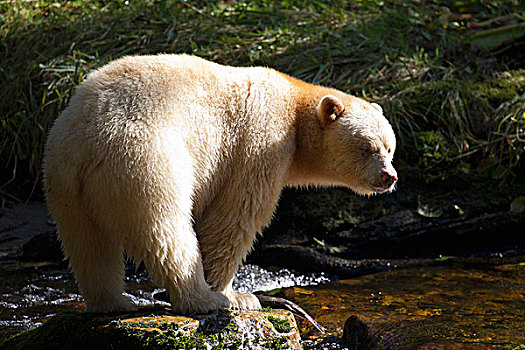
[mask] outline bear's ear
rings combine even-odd
[[[325,95],[321,100],[318,107],[318,115],[321,125],[323,128],[336,120],[343,115],[344,109],[344,105],[340,99],[335,96],[331,95]]]
[[[379,104],[375,103],[371,103],[372,106],[382,113],[383,113],[383,109],[382,108]]]

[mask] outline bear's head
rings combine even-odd
[[[389,192],[393,190],[397,181],[397,174],[392,164],[393,155],[396,147],[396,139],[391,125],[384,116],[380,106],[355,97],[344,95],[337,97],[333,95],[326,95],[320,100],[317,110],[319,121],[323,130],[323,148],[325,169],[331,180],[350,188],[359,194],[366,195]]]

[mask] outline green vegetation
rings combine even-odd
[[[272,316],[268,316],[268,319],[272,324],[277,331],[277,332],[282,333],[288,333],[292,330],[292,326],[290,324],[287,320]]]
[[[198,332],[186,334],[177,324],[165,322],[156,327],[151,323],[131,323],[115,320],[108,325],[112,330],[113,340],[118,339],[121,344],[126,344],[126,348],[149,349],[237,349],[243,345],[242,339],[237,336],[231,327],[226,327],[223,332],[215,333]]]
[[[525,14],[525,4],[516,0],[487,1],[483,0],[457,1],[448,0],[420,1],[387,0],[329,1],[284,0],[280,1],[127,1],[82,0],[64,1],[13,1],[0,1],[0,164],[0,196],[25,199],[40,188],[40,172],[43,146],[47,131],[87,72],[123,55],[166,52],[195,54],[223,64],[269,66],[312,83],[328,85],[380,103],[393,124],[400,141],[397,159],[426,169],[441,165],[475,168],[483,161],[494,168],[503,167],[502,177],[516,173],[524,153],[525,97],[524,43],[522,25]],[[504,25],[504,35],[492,36],[490,30]],[[424,142],[430,136],[430,145]]]
[[[288,340],[286,336],[282,336],[270,342],[267,346],[268,349],[278,350],[289,349],[289,347]]]

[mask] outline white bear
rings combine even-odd
[[[240,68],[219,65],[194,56],[182,55],[159,55],[121,58],[91,73],[77,89],[68,106],[52,127],[45,146],[44,185],[49,210],[56,222],[63,248],[87,305],[87,311],[98,312],[129,310],[134,307],[123,295],[124,251],[137,262],[144,261],[150,274],[158,285],[167,289],[173,309],[178,312],[203,313],[222,308],[257,309],[261,306],[255,295],[235,293],[232,289],[232,280],[262,227],[269,224],[283,187],[309,185],[343,185],[363,195],[392,191],[398,178],[391,162],[396,144],[393,130],[379,106],[333,89],[308,84],[271,69],[258,67]]]

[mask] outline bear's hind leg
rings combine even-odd
[[[92,220],[85,215],[81,214],[75,216],[69,216],[67,220],[57,221],[57,226],[64,253],[69,260],[69,264],[75,276],[80,292],[86,298],[87,312],[102,312],[129,311],[135,309],[134,305],[123,295],[124,283],[124,260],[122,247],[112,236],[102,232]]]

